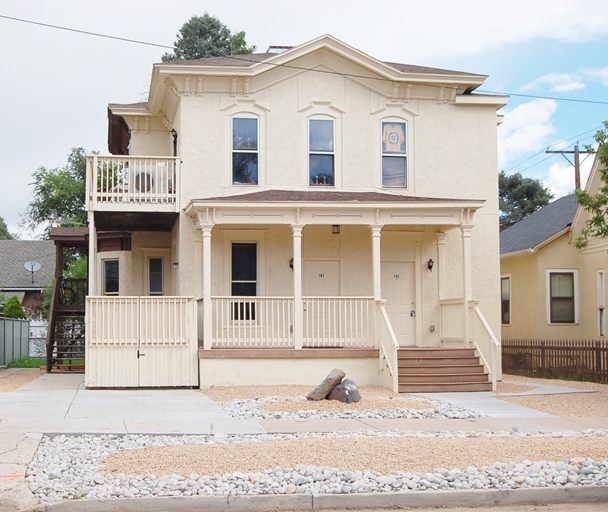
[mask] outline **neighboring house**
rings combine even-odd
[[[11,296],[17,296],[24,308],[27,318],[31,320],[41,320],[41,313],[40,308],[42,300],[42,293],[45,286],[52,285],[55,268],[55,251],[54,242],[47,240],[0,240],[0,290],[7,299]]]
[[[502,232],[500,236],[501,250],[502,330],[502,339],[588,339],[605,336],[605,270],[608,262],[606,241],[592,241],[587,249],[579,250],[574,245],[588,214],[578,206],[575,195],[571,194],[555,201]],[[596,162],[586,188],[593,193],[597,191],[599,180]]]
[[[86,306],[86,383],[87,387],[180,386],[252,384],[316,384],[334,368],[341,368],[360,385],[377,384],[400,390],[411,389],[398,384],[398,358],[408,350],[429,367],[421,348],[477,347],[494,379],[501,374],[495,336],[500,328],[497,144],[498,110],[506,104],[506,97],[474,93],[487,77],[481,75],[378,61],[328,35],[283,52],[210,58],[153,65],[148,102],[109,106],[109,156],[88,156],[87,207],[89,214],[89,295]],[[470,380],[456,372],[452,379],[468,384]]]

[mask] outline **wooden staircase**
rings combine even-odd
[[[67,372],[84,373],[85,351],[85,325],[83,312],[74,312],[70,313],[57,313],[51,326],[52,331],[51,336],[51,352],[50,365],[47,371],[62,373]]]
[[[399,392],[459,392],[492,391],[492,383],[479,358],[475,353],[475,349],[469,348],[401,348],[398,352],[398,382]]]

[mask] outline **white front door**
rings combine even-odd
[[[415,289],[415,281],[414,262],[382,262],[382,298],[386,300],[386,311],[400,346],[416,346],[415,327],[416,320]]]

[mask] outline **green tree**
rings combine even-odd
[[[508,176],[503,170],[499,174],[499,207],[500,229],[501,231],[511,226],[549,203],[553,196],[545,186],[539,180],[531,178],[524,178],[519,172]]]
[[[17,238],[9,232],[8,229],[7,225],[2,217],[0,217],[0,240],[13,240]]]
[[[596,157],[598,164],[598,171],[600,174],[601,184],[598,190],[595,194],[591,194],[587,191],[583,190],[576,190],[577,201],[581,207],[590,213],[590,218],[586,220],[579,237],[575,242],[575,246],[580,249],[586,247],[590,238],[608,238],[608,121],[603,121],[604,128],[599,130],[595,135],[595,139],[598,145],[597,150],[590,146],[586,147],[587,151],[597,152]]]
[[[5,317],[9,318],[22,319],[26,318],[24,309],[16,295],[12,295],[6,302],[4,306],[3,313]]]
[[[44,225],[44,233],[48,236],[50,229],[53,225],[64,226],[86,226],[85,195],[86,158],[84,148],[73,148],[68,156],[66,167],[49,169],[42,166],[33,172],[33,200],[28,204],[24,217],[25,225],[33,231],[37,231]]]
[[[246,34],[243,30],[234,34],[217,18],[206,13],[202,16],[192,16],[182,27],[174,44],[174,53],[167,53],[162,56],[162,62],[169,62],[210,57],[252,53],[257,48],[254,46],[248,47],[245,38]]]

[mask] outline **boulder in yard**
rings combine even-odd
[[[341,370],[337,369],[333,369],[323,381],[312,391],[306,396],[307,400],[315,401],[324,400],[329,394],[334,387],[340,383],[345,376],[345,372]]]
[[[327,398],[329,400],[337,400],[344,403],[352,403],[361,401],[361,396],[355,383],[355,382],[349,379],[344,379],[341,383],[337,385],[332,389]]]

